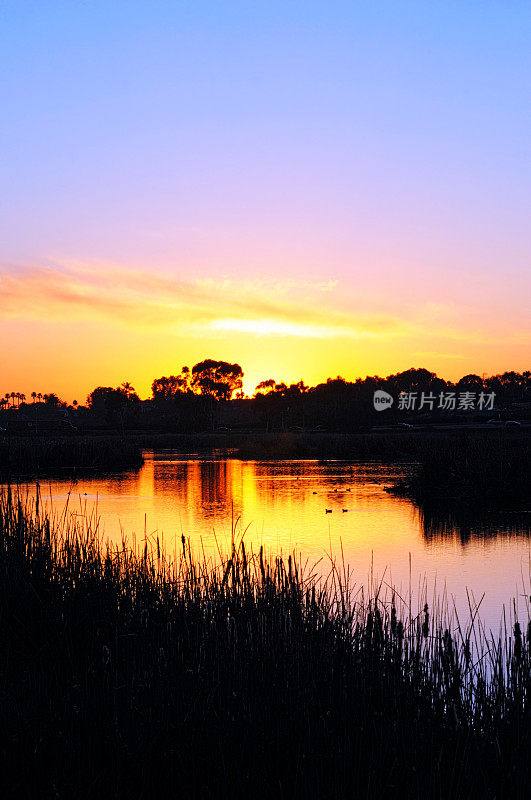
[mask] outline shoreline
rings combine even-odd
[[[143,451],[173,450],[198,455],[213,454],[222,458],[263,461],[308,460],[374,461],[415,464],[414,474],[387,490],[392,494],[405,497],[420,505],[430,502],[471,503],[486,504],[494,508],[507,503],[528,504],[531,481],[531,459],[527,429],[487,430],[478,431],[459,430],[450,432],[424,431],[313,434],[288,432],[277,434],[236,433],[196,434],[151,433],[133,431],[120,435],[113,432],[45,436],[0,435],[0,480],[7,482],[46,478],[96,476],[138,469],[144,464]]]

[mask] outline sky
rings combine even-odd
[[[131,382],[143,398],[149,396],[151,381],[209,357],[241,363],[248,393],[261,379],[320,381],[339,374],[348,379],[424,366],[446,378],[529,369],[530,47],[531,7],[525,2],[290,1],[140,2],[3,0],[0,6],[0,392],[56,392],[65,399],[82,401],[95,386]]]

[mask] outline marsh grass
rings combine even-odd
[[[307,458],[357,460],[373,459],[396,463],[405,462],[416,465],[412,475],[404,479],[393,490],[420,502],[427,499],[461,500],[494,506],[514,502],[527,503],[531,481],[531,462],[528,433],[524,430],[499,430],[468,431],[463,429],[444,431],[415,431],[360,434],[309,434],[289,432],[258,437],[251,436],[237,447],[231,456],[246,459],[272,459]]]
[[[360,459],[383,458],[390,459],[411,457],[423,445],[424,435],[417,433],[381,434],[375,433],[310,433],[287,431],[280,433],[249,435],[242,441],[238,442],[232,456],[243,459],[297,459],[301,458],[320,459]]]
[[[296,558],[266,558],[264,552],[250,553],[234,525],[232,551],[215,561],[195,556],[185,538],[170,559],[158,538],[133,547],[104,545],[95,514],[49,513],[38,496],[34,503],[10,492],[0,494],[0,776],[4,797],[58,798],[149,797],[410,798],[529,797],[530,782],[530,642],[528,625],[508,616],[499,639],[487,634],[479,622],[478,605],[470,600],[470,620],[461,622],[443,597],[424,598],[419,610],[411,610],[411,597],[399,597],[390,587],[372,580],[367,591],[355,585],[344,562],[331,560],[328,575],[320,578]]]
[[[531,483],[531,460],[528,435],[519,433],[514,434],[505,432],[494,432],[491,436],[463,434],[449,437],[435,437],[417,450],[418,468],[413,476],[403,481],[395,488],[396,492],[421,502],[427,500],[463,500],[469,503],[478,502],[483,509],[514,502],[527,504],[529,500],[529,487]]]
[[[0,477],[31,476],[76,476],[85,473],[119,471],[126,469],[139,468],[143,462],[142,452],[138,444],[131,440],[115,437],[79,436],[10,436],[2,435],[0,439]]]

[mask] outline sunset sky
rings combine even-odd
[[[153,379],[208,357],[241,363],[247,392],[264,378],[313,383],[338,374],[351,378],[423,366],[447,378],[529,368],[530,57],[531,6],[523,2],[288,1],[142,2],[2,0],[0,14],[0,391],[56,392],[65,399],[83,401],[91,388],[130,381],[145,398]]]

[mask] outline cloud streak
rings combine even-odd
[[[398,338],[430,335],[450,339],[474,338],[472,334],[452,326],[444,326],[441,313],[425,315],[427,306],[419,306],[417,316],[345,310],[345,296],[337,282],[276,281],[200,278],[181,280],[167,273],[97,264],[86,265],[73,263],[68,265],[14,267],[0,272],[0,319],[14,319],[56,321],[99,321],[138,328],[165,329],[199,337],[229,333],[244,335],[309,339],[360,338]]]
[[[210,279],[178,280],[167,274],[119,268],[81,267],[75,265],[51,267],[19,267],[0,273],[0,318],[9,318],[65,321],[97,318],[120,324],[151,327],[192,328],[197,331],[232,331],[259,335],[317,337],[343,336],[403,331],[404,323],[390,316],[361,314],[354,316],[334,308],[332,300],[336,282],[313,285],[309,283],[219,280]]]

